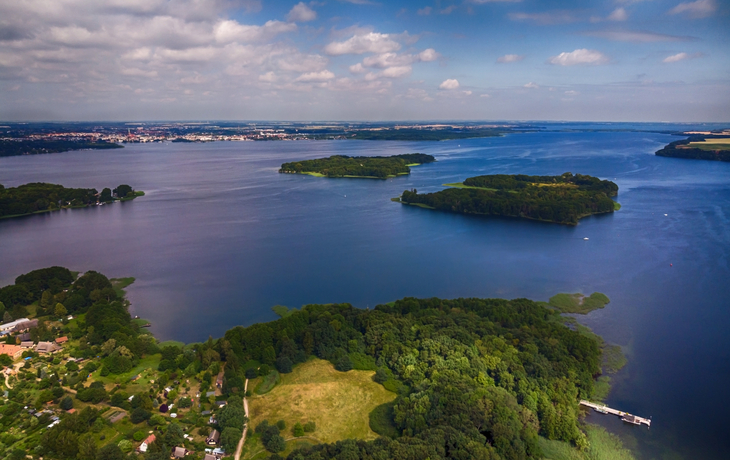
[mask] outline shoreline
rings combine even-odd
[[[145,196],[145,191],[135,191],[135,196],[131,197],[126,197],[118,199],[113,199],[111,202],[82,205],[76,206],[62,206],[55,209],[51,209],[41,210],[30,213],[12,215],[2,216],[1,215],[0,220],[29,216],[37,215],[70,209],[82,209],[91,207],[96,206],[102,206],[115,203],[116,202],[122,202],[131,201],[138,197]]]

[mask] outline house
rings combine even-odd
[[[156,439],[156,435],[152,434],[149,436],[144,440],[142,442],[138,448],[137,447],[138,452],[142,452],[142,453],[146,452],[150,444],[154,442]]]
[[[0,344],[0,355],[5,354],[16,360],[18,358],[22,355],[23,349],[22,347],[16,345],[4,344]]]
[[[216,387],[220,389],[221,387],[222,389],[224,373],[222,369],[218,374],[216,380]]]
[[[206,444],[211,445],[217,445],[219,441],[220,435],[220,434],[217,430],[213,429],[209,436],[206,439]]]
[[[29,321],[31,321],[27,318],[22,318],[17,320],[13,321],[0,325],[0,331],[5,332],[9,332],[13,330],[18,324]],[[37,325],[37,320],[36,323]]]
[[[12,328],[12,332],[23,332],[27,331],[32,328],[36,328],[38,325],[38,319],[29,320],[25,319],[24,321],[20,321]]]
[[[183,458],[187,455],[188,451],[183,447],[175,447],[172,452],[171,457],[172,459],[176,459]]]
[[[58,344],[60,345],[67,342],[68,341],[68,337],[64,336],[63,337],[59,337],[55,339],[56,344]]]
[[[20,347],[25,349],[29,348],[33,348],[35,344],[34,343],[33,341],[22,341],[21,340]]]
[[[28,331],[17,336],[17,340],[18,340],[21,342],[26,341],[30,341],[32,340],[31,335]]]
[[[59,350],[60,348],[59,346],[52,342],[39,342],[36,348],[36,352],[43,354],[49,353],[53,353]]]
[[[216,401],[215,405],[219,408],[221,408],[227,405],[227,401]]]

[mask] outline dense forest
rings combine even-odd
[[[730,162],[730,145],[724,149],[693,148],[688,146],[691,142],[701,142],[707,140],[708,136],[690,136],[689,138],[672,142],[654,153],[658,156],[677,158],[710,160]],[[716,137],[711,137],[710,140]]]
[[[376,370],[375,380],[399,394],[389,409],[391,427],[380,434],[391,434],[374,442],[344,441],[293,452],[288,458],[293,460],[339,458],[385,458],[418,459],[428,458],[513,459],[541,458],[537,435],[585,446],[586,440],[578,425],[578,400],[592,395],[594,375],[600,372],[600,350],[596,341],[563,325],[557,313],[527,299],[458,299],[452,300],[406,298],[391,304],[378,306],[373,310],[358,310],[347,304],[310,305],[274,322],[230,329],[225,335],[223,346],[232,349],[227,355],[227,388],[242,386],[232,371],[242,363],[253,360],[282,368],[301,361],[310,353],[331,361],[338,370],[346,371],[353,368]]]
[[[40,183],[30,183],[16,187],[6,188],[0,183],[0,218],[24,215],[40,212],[51,211],[66,208],[83,207],[99,203],[107,203],[116,200],[128,200],[140,196],[143,192],[135,192],[130,185],[123,184],[114,189],[104,188],[100,194],[96,189],[68,188],[56,184]]]
[[[56,153],[74,150],[91,149],[111,149],[122,148],[122,146],[114,143],[100,141],[96,142],[87,142],[59,140],[0,140],[0,157],[21,155],[36,154]]]
[[[467,128],[463,129],[445,128],[437,129],[415,128],[401,128],[395,129],[357,130],[349,139],[368,140],[387,140],[410,141],[437,141],[501,136],[505,133],[512,131],[507,128]]]
[[[418,194],[416,190],[403,192],[400,201],[407,204],[413,204],[444,211],[471,214],[519,217],[571,225],[577,225],[579,218],[593,214],[613,212],[616,204],[608,197],[617,195],[618,187],[615,183],[586,175],[566,173],[560,176],[494,175],[471,177],[456,187],[433,193]]]
[[[383,179],[399,175],[410,174],[410,165],[430,163],[436,161],[433,156],[419,153],[413,153],[384,157],[380,156],[372,157],[361,156],[353,157],[342,155],[337,155],[326,158],[285,163],[280,168],[279,173],[314,173],[329,177],[371,177]]]

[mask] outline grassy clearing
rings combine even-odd
[[[118,297],[122,298],[126,295],[124,289],[133,283],[134,283],[135,279],[134,277],[126,277],[122,278],[114,278],[110,279],[113,288]]]
[[[141,359],[139,363],[127,373],[115,375],[111,374],[105,377],[100,376],[100,369],[92,373],[93,380],[103,382],[109,389],[116,384],[126,383],[127,387],[126,392],[133,393],[140,389],[146,388],[150,379],[154,379],[153,375],[159,366],[161,358],[160,354],[146,356]],[[131,382],[131,379],[140,374],[140,378],[135,382]]]
[[[621,204],[617,202],[614,202],[614,211],[617,211],[621,209]]]
[[[602,308],[610,302],[609,298],[604,294],[596,292],[587,297],[579,293],[571,294],[563,293],[557,294],[549,299],[549,305],[563,313],[571,313],[586,314],[593,310]]]
[[[623,444],[620,438],[608,432],[600,426],[587,424],[583,427],[586,433],[590,446],[586,451],[582,452],[576,448],[565,442],[550,440],[540,437],[539,444],[543,452],[543,460],[636,460],[636,458]]]
[[[279,420],[285,420],[288,430],[282,434],[285,438],[291,437],[291,427],[298,422],[315,421],[317,429],[310,435],[322,442],[334,442],[338,440],[354,438],[368,440],[377,438],[377,434],[370,428],[369,414],[377,407],[395,399],[396,395],[386,390],[380,385],[372,381],[373,372],[353,370],[346,372],[336,371],[331,363],[316,358],[295,367],[292,373],[282,375],[280,384],[264,395],[251,397],[249,403],[251,426],[256,427],[262,420],[266,419],[273,423]]]
[[[181,348],[182,348],[186,345],[182,342],[178,341],[169,340],[160,343],[157,345],[161,348],[163,348],[167,346],[175,346]]]
[[[291,308],[291,309],[285,306],[281,305],[276,305],[271,308],[273,312],[279,316],[279,317],[284,318],[285,318],[289,316],[298,310],[295,308]]]
[[[491,188],[480,187],[468,186],[462,183],[447,183],[445,184],[441,184],[444,186],[457,188],[470,189],[480,189],[493,191],[497,191],[497,189]]]

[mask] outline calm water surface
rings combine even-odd
[[[613,301],[604,309],[581,319],[609,341],[625,346],[630,363],[617,377],[608,404],[655,420],[651,429],[626,426],[607,416],[590,416],[639,448],[645,458],[721,459],[730,451],[730,393],[726,391],[730,370],[730,265],[730,164],[661,158],[652,153],[674,138],[660,133],[525,133],[498,138],[429,143],[337,141],[130,145],[113,153],[88,151],[0,159],[0,182],[8,187],[39,180],[74,187],[113,187],[125,182],[148,194],[132,202],[0,221],[0,285],[10,284],[20,273],[55,264],[81,271],[95,269],[111,277],[133,276],[138,279],[129,289],[133,313],[151,320],[157,337],[191,342],[219,336],[233,326],[275,319],[270,307],[276,304],[298,307],[307,303],[349,302],[361,309],[406,296],[531,298],[544,301],[556,292],[605,292]],[[514,219],[469,217],[429,211],[390,202],[407,187],[431,192],[470,176],[495,173],[558,174],[568,171],[613,179],[619,186],[620,213],[583,219],[576,228]],[[281,162],[339,154],[386,155],[416,151],[435,155],[439,162],[413,168],[410,176],[384,181],[360,179],[327,179],[276,173]]]

